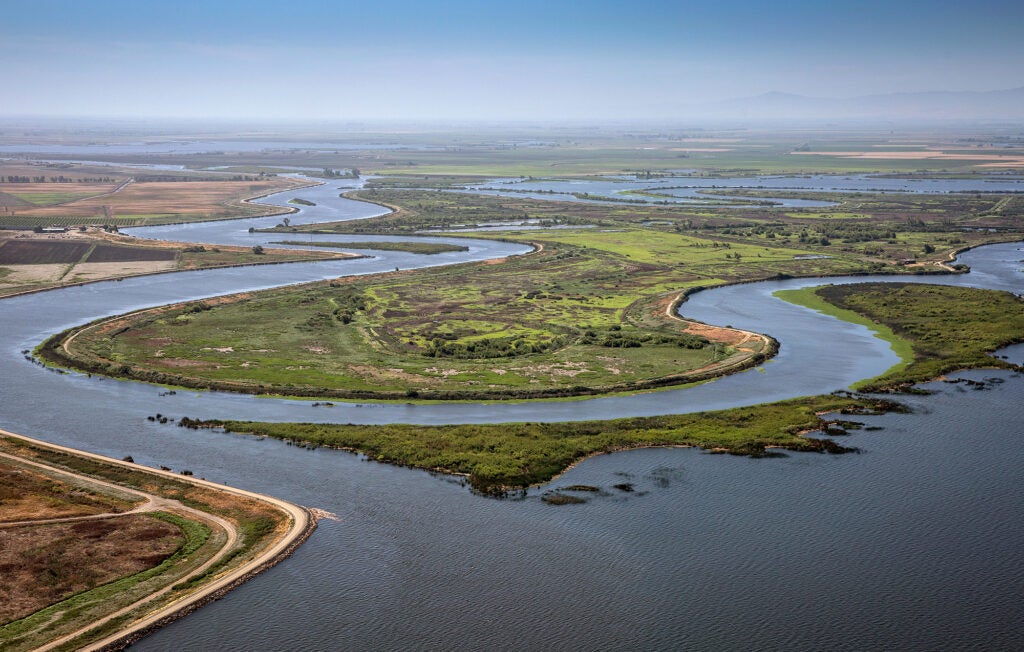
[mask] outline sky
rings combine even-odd
[[[952,90],[988,91],[1024,86],[1024,2],[982,0],[691,1],[520,0],[516,2],[363,0],[215,1],[10,0],[0,13],[0,115],[346,120],[662,120],[688,107],[771,92],[838,98],[880,93]]]

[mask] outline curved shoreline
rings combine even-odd
[[[127,379],[149,384],[283,398],[335,398],[343,400],[374,401],[389,403],[444,403],[490,401],[568,400],[578,398],[598,398],[639,393],[660,389],[675,389],[729,375],[755,366],[778,353],[779,342],[770,336],[732,329],[732,330],[765,338],[770,343],[767,352],[749,358],[740,364],[732,363],[724,366],[724,372],[704,369],[699,373],[674,374],[625,386],[615,385],[581,391],[571,388],[534,392],[506,397],[493,393],[456,391],[435,395],[426,395],[422,392],[413,401],[403,392],[383,393],[366,390],[336,391],[312,388],[307,392],[282,393],[270,387],[227,381],[209,382],[162,372],[141,372],[138,377],[131,374],[124,376],[111,375],[102,369],[76,365],[71,366],[87,373],[97,373],[115,379]],[[944,269],[930,270],[921,269],[908,273],[904,270],[879,273],[857,272],[806,277],[811,278],[827,278],[837,276],[891,277],[902,276],[946,275],[950,273]],[[676,310],[689,295],[705,290],[770,281],[777,277],[768,277],[760,279],[750,279],[706,287],[701,286],[684,289],[675,300]],[[400,207],[368,199],[352,197],[348,200],[377,205],[392,212],[406,210]],[[492,261],[477,261],[445,265],[452,267],[505,260],[500,258]],[[153,310],[164,309],[189,302],[181,302],[148,309]],[[413,270],[403,270],[399,272],[378,272],[377,274],[408,273]],[[300,284],[306,286],[324,282],[319,280]],[[215,299],[231,298],[234,294],[225,294]],[[61,336],[70,333],[81,326],[66,330]],[[341,194],[342,198],[353,193],[354,189]],[[289,192],[285,189],[265,196]],[[697,323],[680,316],[681,321]],[[325,185],[326,181],[308,185]],[[67,361],[55,363],[64,366]],[[535,250],[524,255],[539,253]],[[805,278],[797,275],[788,278]],[[118,317],[134,314],[126,313]]]
[[[70,346],[77,336],[90,330],[123,320],[131,320],[144,315],[181,310],[195,301],[187,301],[129,312],[71,328],[51,336],[37,347],[34,353],[46,363],[110,377],[167,386],[255,395],[271,395],[289,398],[308,399],[332,398],[350,400],[409,402],[409,397],[405,391],[349,390],[313,387],[296,392],[284,392],[285,387],[274,387],[243,381],[207,380],[171,373],[123,365],[118,376],[108,372],[112,361],[99,359],[86,361],[72,353]],[[755,339],[762,342],[761,351],[748,351],[737,359],[738,353],[695,369],[638,381],[597,387],[575,387],[521,390],[514,396],[501,392],[478,392],[467,390],[420,391],[417,398],[424,401],[497,401],[576,398],[625,394],[703,382],[753,368],[778,354],[779,344],[774,338],[763,334],[717,326],[709,326],[716,331],[727,331],[742,334],[744,341]],[[216,305],[233,304],[251,297],[254,292],[242,292],[203,299],[205,303]],[[682,302],[687,293],[681,291],[666,311],[666,317],[688,325],[697,323],[672,313],[673,307]],[[331,281],[315,281],[288,287],[297,289],[321,286]],[[505,259],[449,265],[448,269],[462,265],[488,265]],[[404,274],[408,272],[384,272],[380,275]],[[542,246],[524,255],[536,254]]]
[[[285,264],[295,262],[318,262],[316,261],[268,261],[266,262],[240,263],[217,265],[192,269],[176,269],[126,274],[77,282],[59,283],[46,287],[34,288],[0,296],[0,299],[22,296],[63,288],[83,286],[102,282],[119,281],[125,279],[182,272],[232,268],[265,265]],[[187,224],[193,224],[258,218],[298,212],[298,208],[280,206],[275,204],[256,204],[257,200],[281,193],[309,187],[315,187],[327,183],[311,181],[291,188],[262,194],[241,200],[242,203],[251,203],[255,206],[266,206],[287,209],[279,212],[272,212],[262,215],[255,215],[231,217],[221,217],[210,220],[194,220],[182,222],[175,222],[159,225],[164,226]],[[327,258],[323,260],[354,259],[365,257],[357,254],[342,253],[338,258]]]
[[[762,351],[750,354],[739,360],[724,360],[692,370],[626,384],[618,384],[599,387],[574,387],[527,391],[520,390],[516,396],[505,396],[500,392],[480,392],[457,390],[431,392],[421,391],[415,402],[516,401],[573,399],[584,397],[603,397],[679,387],[704,382],[754,368],[777,355],[781,344],[770,335],[723,326],[702,324],[682,316],[679,311],[691,295],[707,290],[771,281],[771,277],[730,282],[709,287],[699,286],[678,291],[675,298],[666,308],[666,317],[688,324],[699,324],[713,330],[738,333],[749,339],[758,339],[764,343]],[[209,381],[172,373],[130,367],[120,375],[108,374],[106,368],[110,361],[87,364],[73,357],[67,345],[80,333],[105,323],[133,317],[145,313],[180,309],[192,301],[171,304],[125,313],[68,329],[49,338],[37,347],[36,354],[47,363],[88,373],[95,373],[112,378],[180,388],[299,399],[335,399],[409,403],[411,398],[403,391],[346,390],[310,387],[307,391],[295,392],[243,381]],[[967,273],[954,268],[905,272],[850,273],[809,276],[794,276],[790,278],[819,278],[861,276],[867,279],[901,276],[939,276]],[[233,303],[245,299],[251,292],[222,295],[203,300],[221,303]],[[498,263],[506,258],[451,264],[445,268]],[[319,280],[288,287],[299,288],[321,285],[330,281]],[[405,209],[369,200],[352,199],[382,206],[393,211]],[[403,270],[398,272],[381,272],[360,278],[369,278],[378,275],[406,274],[414,270]],[[48,357],[45,352],[56,348],[58,342],[64,355]],[[543,248],[542,243],[530,242],[534,250],[523,255],[538,254]]]
[[[92,453],[54,444],[0,429],[0,437],[26,442],[33,446],[129,470],[135,473],[151,474],[200,487],[259,501],[278,510],[290,520],[288,528],[275,543],[248,561],[188,595],[162,607],[112,634],[82,648],[84,650],[121,650],[149,633],[223,596],[232,589],[289,557],[316,530],[317,520],[309,509],[274,497],[159,469],[154,469]],[[170,590],[173,585],[197,574],[220,559],[232,546],[226,546],[196,571],[157,592],[150,594],[102,619],[108,620],[123,612],[142,606],[162,593]],[[72,640],[95,626],[91,624],[39,648],[44,649],[57,642]],[[116,484],[67,471],[63,472],[86,477],[93,482],[99,482],[122,488]],[[195,510],[209,519],[224,520],[214,514]],[[149,495],[137,490],[128,490],[139,495]]]

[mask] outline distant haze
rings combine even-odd
[[[388,1],[368,2],[215,2],[184,0],[172,3],[38,0],[6,4],[0,24],[0,115],[349,120],[670,120],[676,118],[872,118],[1023,119],[1024,54],[1019,31],[1024,22],[1024,3],[982,0],[966,3],[947,1],[686,1],[590,2],[523,0],[516,3]]]

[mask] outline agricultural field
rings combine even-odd
[[[94,249],[96,245],[85,241],[51,240],[20,240],[8,239],[0,241],[0,265],[55,264],[68,264],[82,261],[84,257]]]
[[[227,151],[186,154],[147,154],[144,162],[188,167],[178,174],[201,174],[200,169],[216,167],[243,174],[292,172],[296,167],[311,171],[358,169],[367,175],[405,175],[412,178],[464,175],[475,177],[531,176],[540,177],[646,173],[661,174],[669,170],[686,170],[705,177],[766,174],[831,174],[874,173],[968,175],[979,172],[1024,171],[1024,152],[1009,139],[1003,148],[984,146],[993,136],[990,130],[965,128],[962,132],[937,133],[925,131],[894,134],[887,128],[848,130],[666,128],[662,129],[600,130],[573,128],[547,129],[539,126],[528,131],[481,129],[477,131],[411,130],[400,133],[308,133],[321,147],[295,149],[284,147],[270,151]],[[140,155],[106,154],[101,158],[112,163],[139,163]],[[30,169],[22,174],[72,175],[55,167],[47,170]],[[267,134],[268,138],[290,139],[286,136]]]
[[[259,253],[245,247],[209,247],[182,244],[143,242],[94,229],[44,236],[29,235],[22,232],[0,231],[0,296],[45,289],[61,285],[179,270],[266,263],[335,259],[348,254],[328,252],[267,249]]]
[[[92,197],[104,195],[114,191],[120,184],[89,184],[85,183],[67,184],[6,184],[2,187],[5,193],[22,200],[36,207],[43,207],[64,204]]]
[[[176,181],[125,181],[121,183],[93,184],[79,183],[0,183],[0,215],[0,227],[28,229],[40,226],[76,226],[84,224],[103,224],[123,227],[268,215],[293,211],[291,209],[248,203],[247,199],[303,185],[305,182],[283,177],[262,177],[243,180],[198,178],[187,177]]]

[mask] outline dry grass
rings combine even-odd
[[[76,593],[156,566],[180,547],[184,539],[178,527],[149,516],[136,514],[113,518],[69,523],[0,529],[0,624],[16,620]]]
[[[273,180],[257,181],[142,182],[129,184],[117,193],[75,201],[58,206],[48,206],[14,211],[16,215],[65,217],[69,216],[94,217],[100,219],[113,216],[170,214],[183,215],[225,215],[238,214],[243,208],[241,200],[302,184],[288,179],[278,178]],[[20,184],[8,184],[3,190],[9,193],[16,192],[13,187]],[[57,184],[39,184],[52,192]],[[89,184],[72,184],[75,192]],[[109,191],[113,187],[103,186]]]
[[[97,195],[112,192],[120,183],[48,183],[5,183],[0,186],[0,190],[6,193],[16,195],[26,194],[30,195],[60,193]]]
[[[128,506],[124,502],[99,496],[93,493],[66,484],[32,470],[0,461],[0,523],[91,515],[123,511]]]

